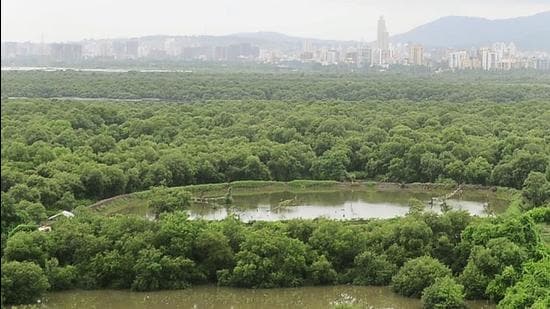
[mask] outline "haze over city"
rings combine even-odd
[[[402,33],[422,24],[450,15],[473,16],[496,19],[530,15],[550,10],[550,1],[542,0],[515,1],[511,0],[464,1],[452,0],[393,1],[349,0],[342,1],[324,0],[319,1],[299,0],[259,1],[248,0],[232,1],[222,0],[186,1],[182,2],[166,0],[137,2],[128,0],[118,1],[79,1],[61,0],[51,1],[27,0],[2,0],[2,41],[42,41],[49,42],[76,41],[89,38],[116,38],[163,34],[172,35],[221,35],[240,32],[271,31],[295,36],[325,39],[372,41],[376,39],[376,21],[381,14],[392,23],[388,30],[393,34]]]

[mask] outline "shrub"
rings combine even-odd
[[[435,279],[435,283],[423,290],[422,299],[423,307],[427,309],[456,309],[465,308],[464,297],[464,287],[456,282],[453,278],[449,277]]]
[[[61,268],[57,259],[53,258],[46,262],[46,274],[52,290],[65,290],[70,289],[75,287],[78,275],[77,268],[72,265],[68,265]]]
[[[183,210],[190,205],[191,199],[191,195],[189,192],[181,190],[170,190],[163,188],[153,188],[151,191],[151,195],[148,206],[153,212],[157,216],[165,212],[173,212],[179,210]]]
[[[332,267],[331,263],[330,263],[323,254],[311,265],[311,275],[312,283],[316,285],[330,284],[334,283],[337,277],[337,273]]]
[[[511,287],[506,290],[505,297],[497,304],[502,308],[549,308],[548,305],[550,302],[550,296],[548,287],[550,283],[550,258],[546,257],[537,262],[530,262],[525,264],[523,277]]]
[[[2,264],[1,290],[2,294],[2,302],[5,304],[26,304],[36,302],[50,286],[47,278],[42,269],[37,264],[30,262],[23,262],[13,261]]]
[[[397,271],[397,266],[388,261],[385,256],[381,256],[365,251],[357,256],[354,261],[355,269],[354,268],[355,277],[352,283],[359,285],[388,285],[390,282],[392,277]]]
[[[248,234],[246,239],[241,245],[241,251],[235,256],[236,266],[231,270],[226,269],[218,272],[219,285],[230,285],[240,287],[265,288],[280,287],[293,287],[302,285],[306,272],[306,259],[305,259],[307,248],[301,241],[266,231],[260,231]]]
[[[451,275],[450,269],[436,259],[428,256],[423,256],[409,261],[404,264],[404,265],[392,279],[391,285],[393,290],[398,293],[405,296],[419,298],[423,290],[434,283],[436,279]]]

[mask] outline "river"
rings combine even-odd
[[[356,304],[358,308],[384,308],[421,309],[421,303],[419,299],[406,298],[393,293],[388,287],[352,286],[335,286],[265,289],[243,289],[209,286],[197,286],[184,290],[149,292],[136,292],[113,290],[73,291],[50,293],[46,296],[41,307],[46,308],[72,309],[81,308],[114,309],[134,309],[187,308],[200,309],[204,308],[215,309],[251,309],[264,308],[268,309],[281,308],[332,308],[335,304],[349,303]],[[468,307],[476,309],[487,308],[495,308],[495,306],[484,301],[468,301]]]

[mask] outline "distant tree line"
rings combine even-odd
[[[239,73],[235,71],[220,73],[199,72],[191,73],[175,72],[169,73],[135,72],[119,73],[64,71],[47,72],[39,71],[2,71],[1,89],[3,97],[73,97],[131,99],[152,98],[167,100],[190,101],[223,100],[247,100],[344,101],[385,100],[438,101],[459,102],[478,100],[487,100],[493,102],[515,102],[536,99],[550,99],[549,75],[538,76],[532,73],[529,79],[520,74],[510,76],[495,74],[451,74],[419,75],[391,73],[367,75],[361,74],[329,73]]]

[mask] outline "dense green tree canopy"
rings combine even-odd
[[[450,182],[526,188],[526,201],[538,206],[546,199],[550,146],[549,106],[547,102],[530,101],[510,104],[477,101],[461,103],[435,102],[385,101],[346,102],[218,101],[199,103],[130,102],[89,102],[10,99],[2,102],[2,206],[9,215],[11,209],[18,209],[4,224],[5,228],[16,226],[16,222],[39,221],[43,216],[40,203],[49,214],[58,209],[69,210],[92,201],[125,193],[148,189],[152,186],[179,186],[192,184],[255,179],[259,180],[328,179],[338,180],[357,179],[404,182]],[[80,124],[81,113],[90,124]]]
[[[544,307],[548,302],[548,246],[542,233],[550,223],[549,191],[550,163],[550,89],[543,78],[518,78],[428,76],[307,74],[206,74],[168,73],[2,72],[1,167],[2,303],[33,303],[44,291],[74,288],[121,288],[141,291],[184,288],[194,284],[211,283],[241,287],[292,287],[310,284],[336,284],[391,285],[395,291],[405,296],[423,297],[426,307],[459,308],[463,297],[491,299],[505,307]],[[297,179],[429,182],[521,188],[523,197],[514,198],[510,211],[499,217],[476,218],[465,212],[448,211],[440,215],[426,211],[415,201],[411,201],[412,211],[403,218],[361,221],[300,220],[244,223],[233,216],[221,221],[190,220],[185,210],[196,197],[177,186],[249,180],[293,180]],[[130,215],[100,216],[85,207],[105,198],[140,191],[158,217],[153,220]],[[49,233],[37,231],[37,224],[62,209],[75,211],[77,217],[56,221]],[[98,100],[55,98],[73,96]],[[154,98],[159,100],[110,100]]]

